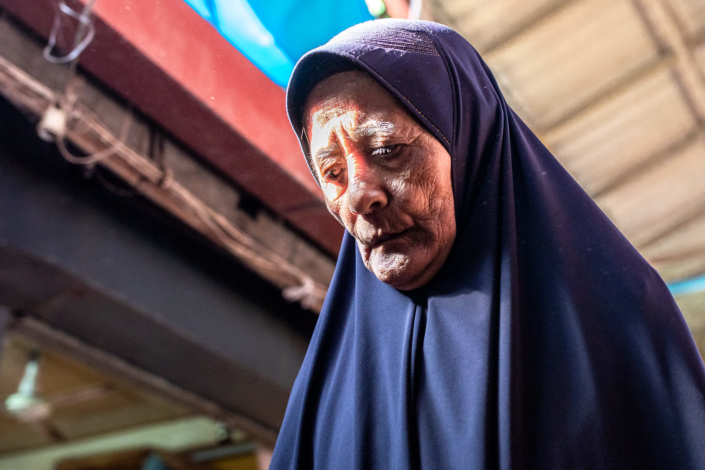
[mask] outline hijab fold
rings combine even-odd
[[[705,371],[687,327],[663,281],[508,106],[487,66],[468,42],[449,28],[434,23],[390,19],[359,24],[304,56],[295,68],[287,94],[288,112],[296,134],[302,136],[303,105],[311,89],[324,78],[344,70],[363,70],[370,74],[443,144],[451,155],[457,234],[450,257],[432,282],[412,292],[401,292],[383,283],[364,267],[353,237],[345,235],[333,281],[305,359],[293,389],[270,469],[300,469],[705,469]]]

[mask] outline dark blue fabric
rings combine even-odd
[[[292,393],[270,469],[705,469],[705,374],[702,363],[684,320],[663,281],[507,105],[490,71],[473,48],[453,30],[433,23],[384,20],[358,25],[303,57],[296,67],[288,92],[288,107],[294,129],[301,135],[301,106],[315,82],[338,71],[356,68],[368,71],[437,137],[451,153],[458,234],[448,261],[431,283],[413,292],[400,292],[381,282],[363,266],[353,238],[346,234],[332,285]],[[432,39],[438,54],[394,42],[401,36]]]

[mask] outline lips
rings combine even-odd
[[[389,241],[394,239],[399,238],[405,234],[409,229],[398,232],[390,233],[382,233],[371,238],[367,245],[373,249]]]

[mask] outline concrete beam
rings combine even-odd
[[[96,180],[86,180],[79,169],[63,161],[53,145],[39,141],[33,127],[16,109],[0,99],[0,287],[0,303],[22,315],[205,400],[242,419],[242,427],[271,440],[278,430],[292,385],[305,353],[314,315],[285,302],[276,289],[189,232],[139,197],[125,198],[106,192]]]

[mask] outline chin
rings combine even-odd
[[[433,274],[429,277],[426,269],[429,263],[418,263],[418,259],[413,262],[415,256],[402,253],[386,253],[384,254],[372,253],[368,261],[365,262],[368,269],[373,272],[379,280],[399,290],[411,290],[420,287],[429,281]]]

